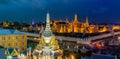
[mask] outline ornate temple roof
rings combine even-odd
[[[14,56],[18,56],[19,55],[16,49],[14,48],[8,48],[6,52],[8,56],[9,55]]]

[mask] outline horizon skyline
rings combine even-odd
[[[100,22],[102,23],[91,21],[89,21],[89,17],[87,16],[80,18],[79,17],[77,13],[73,13],[75,14],[72,16],[74,18],[68,19],[69,18],[60,19],[62,18],[58,19],[51,19],[52,18],[50,14],[50,17],[51,21],[55,20],[60,21],[60,20],[65,21],[67,20],[65,19],[67,19],[71,22],[75,20],[74,19],[75,15],[77,15],[77,18],[79,22],[85,22],[86,21],[86,17],[88,17],[89,24],[90,23],[96,23],[101,24],[106,22]],[[46,22],[46,15],[44,18],[44,22],[43,20],[39,21],[37,21],[34,19],[32,19],[26,22],[27,21],[14,21],[12,22],[17,22],[28,23],[32,23],[33,20],[35,22],[33,23]],[[112,23],[107,23],[105,24],[109,24],[113,23],[116,24],[117,24],[119,23],[110,22]],[[13,21],[11,20],[0,20],[1,21]],[[47,15],[47,13],[52,14],[50,12],[46,12]]]

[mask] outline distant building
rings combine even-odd
[[[89,24],[88,18],[87,16],[85,22],[80,21],[79,22],[78,17],[76,13],[72,22],[70,22],[67,18],[65,21],[59,20],[61,21],[55,21],[57,20],[52,21],[51,25],[53,26],[51,27],[53,32],[64,33],[72,33],[70,32],[79,33],[93,33],[100,32],[104,32],[108,31],[107,25],[106,27],[105,25],[100,28],[100,26],[92,24],[93,25]]]
[[[5,48],[15,48],[19,50],[19,51],[23,50],[27,48],[27,41],[26,34],[24,34],[24,33],[17,30],[12,30],[4,29],[0,29],[0,45],[4,47]]]
[[[4,47],[0,46],[0,59],[5,59],[5,51]]]
[[[92,54],[91,59],[117,59],[117,57],[115,56],[109,55],[97,54]]]

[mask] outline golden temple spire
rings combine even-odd
[[[76,13],[74,17],[74,22],[78,22],[78,18]]]
[[[89,25],[88,18],[86,15],[86,21],[85,22],[87,28]]]
[[[62,25],[60,28],[60,33],[62,33],[64,29]]]
[[[69,23],[69,21],[67,17],[66,19],[66,23]]]

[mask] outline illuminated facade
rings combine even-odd
[[[59,48],[58,42],[55,37],[52,33],[50,26],[50,18],[49,13],[47,13],[46,22],[46,27],[44,32],[43,32],[41,37],[39,43],[36,48],[33,52],[33,59],[53,59],[57,56],[54,55],[57,53],[57,54],[61,54],[62,52]],[[62,59],[61,56],[58,56],[57,59]]]
[[[57,21],[55,20],[51,23],[52,27],[51,27],[53,32],[64,33],[68,33],[72,32],[79,33],[85,33],[83,32],[88,33],[95,33],[102,32],[106,32],[110,30],[110,27],[106,25],[99,25],[95,24],[97,25],[93,24],[89,24],[88,18],[87,16],[85,22],[82,22],[78,21],[78,17],[77,14],[75,14],[74,19],[71,23],[67,18],[66,21],[61,21],[63,20]],[[120,30],[120,26],[118,25],[114,25],[113,27],[112,25],[112,30]]]
[[[0,29],[0,45],[5,47],[6,48],[14,48],[19,50],[20,51],[21,51],[27,48],[27,39],[25,34],[24,33],[17,30],[10,30],[4,29]]]
[[[114,25],[112,28],[112,30],[120,30],[120,26],[118,25]]]
[[[85,31],[88,33],[90,33],[91,29],[90,31],[89,26],[88,17],[86,17],[86,21],[84,22],[80,22],[79,23],[77,14],[75,14],[74,19],[72,22],[69,22],[69,20],[67,18],[66,21],[55,21],[51,24],[53,24],[52,29],[52,31],[55,31],[59,33],[68,33],[72,32],[79,33],[83,33]]]

